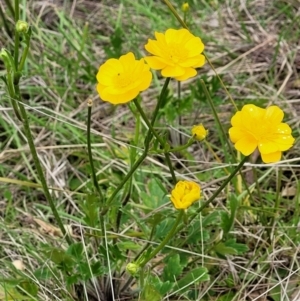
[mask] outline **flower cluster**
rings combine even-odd
[[[137,60],[132,52],[123,55],[118,59],[108,59],[99,69],[97,76],[97,90],[102,100],[107,101],[115,105],[126,103],[136,98],[140,93],[149,88],[152,80],[152,74],[150,69],[160,70],[163,77],[172,78],[181,81],[197,76],[197,69],[205,64],[204,45],[201,40],[186,29],[168,29],[165,33],[155,32],[155,39],[148,39],[145,49],[151,54]],[[261,155],[263,162],[268,163],[280,161],[282,152],[291,148],[294,142],[290,126],[282,122],[284,115],[283,111],[277,106],[271,106],[265,109],[256,106],[252,104],[247,104],[231,118],[231,126],[229,130],[229,136],[236,149],[247,157],[257,149]],[[200,198],[201,188],[196,183],[189,181],[179,181],[171,193],[171,200],[176,209],[186,209]],[[200,141],[206,138],[208,131],[200,123],[192,128],[192,138]],[[184,3],[182,9],[185,13],[189,8],[188,3]],[[127,266],[131,273],[132,266]]]
[[[246,156],[251,154],[258,148],[264,163],[270,163],[280,161],[282,152],[291,148],[295,139],[292,137],[290,125],[282,122],[284,115],[283,111],[277,106],[271,106],[265,109],[256,106],[252,104],[247,104],[231,118],[231,124],[232,126],[229,130],[229,135],[231,140],[234,144],[236,149]]]
[[[169,29],[164,33],[155,32],[156,41],[149,39],[144,48],[153,56],[146,56],[144,59],[136,60],[134,54],[130,52],[122,56],[118,59],[109,59],[100,67],[96,77],[98,82],[97,86],[97,90],[102,100],[107,101],[115,105],[126,103],[134,99],[143,91],[149,88],[152,78],[150,68],[157,70],[161,70],[162,77],[170,77],[180,81],[186,80],[197,75],[196,68],[202,67],[205,62],[205,58],[203,54],[204,46],[200,38],[193,35],[186,29]]]

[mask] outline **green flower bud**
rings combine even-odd
[[[16,28],[17,32],[22,33],[26,33],[28,31],[29,27],[28,23],[24,21],[20,20],[18,20],[18,22],[16,24]]]
[[[139,269],[139,265],[136,263],[128,263],[126,267],[126,271],[132,276],[135,276],[137,273]]]
[[[7,71],[11,70],[11,69],[13,65],[12,57],[8,50],[7,50],[4,48],[2,48],[0,52],[0,61],[1,59],[4,63],[7,70]]]

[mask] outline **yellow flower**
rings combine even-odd
[[[182,4],[181,8],[183,12],[187,12],[189,10],[189,6],[188,2],[186,2]]]
[[[136,60],[132,51],[127,54],[122,56],[118,59],[109,59],[102,65],[101,65],[97,74],[97,82],[98,80],[97,90],[102,100],[107,101],[113,104],[122,104],[130,101],[137,97],[140,92],[146,90],[150,85],[152,78],[152,74],[148,65],[144,63],[144,59]]]
[[[208,132],[202,124],[197,125],[193,126],[192,131],[193,138],[200,141],[206,138]]]
[[[185,209],[192,205],[195,201],[199,200],[200,196],[201,190],[200,186],[194,182],[188,181],[179,181],[174,188],[171,193],[171,200],[173,204],[176,209]]]
[[[205,57],[201,54],[204,49],[204,45],[199,37],[196,37],[186,29],[181,29],[177,30],[173,29],[169,29],[164,33],[155,32],[156,40],[148,39],[148,42],[145,46],[145,50],[154,55],[145,57],[146,61],[152,69],[161,70],[162,77],[172,77],[179,81],[182,81],[188,79],[197,75],[196,68],[202,67],[205,62]]]
[[[246,156],[254,152],[257,147],[264,163],[276,162],[280,160],[282,152],[291,148],[295,140],[291,134],[291,129],[289,125],[281,122],[284,116],[283,111],[277,106],[271,106],[265,109],[263,109],[252,104],[246,105],[232,117],[231,122],[232,126],[229,130],[229,135],[231,140],[235,145],[236,149]]]

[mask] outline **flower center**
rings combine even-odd
[[[257,141],[261,141],[263,139],[267,138],[273,132],[272,129],[273,129],[272,124],[266,121],[261,122],[257,121],[258,122],[253,123],[251,129],[249,129],[249,133],[251,133]]]
[[[115,77],[114,82],[115,86],[119,88],[123,88],[126,87],[131,84],[132,81],[130,76],[127,74],[122,73],[118,73]]]
[[[175,43],[173,43],[169,45],[169,55],[170,59],[175,63],[179,63],[178,62],[183,59],[187,56],[187,54],[186,50],[182,47],[183,46]]]

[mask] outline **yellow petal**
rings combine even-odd
[[[283,119],[284,115],[283,111],[277,106],[271,106],[266,109],[266,113],[265,118],[271,123],[276,124],[281,123],[282,119]]]
[[[245,137],[245,131],[243,130],[239,127],[231,127],[229,130],[229,135],[230,139],[233,143],[237,143],[236,142],[244,137]]]
[[[281,124],[277,125],[274,133],[268,136],[268,138],[278,145],[278,150],[282,151],[286,151],[287,150],[293,146],[295,140],[291,134],[291,129],[289,125],[285,123],[279,123]]]
[[[236,142],[235,144],[235,148],[239,151],[244,155],[247,156],[254,152],[257,147],[257,141],[249,135],[245,136],[247,137],[244,137]]]
[[[242,119],[244,124],[247,123],[248,123],[254,120],[260,120],[260,121],[264,118],[266,110],[256,106],[252,104],[247,104],[246,106],[245,104],[241,111],[242,113]]]
[[[186,80],[197,75],[197,71],[195,69],[191,68],[185,68],[184,71],[185,69],[185,73],[181,76],[179,76],[175,77],[176,80],[181,81]]]
[[[204,45],[199,37],[193,37],[187,42],[185,46],[189,51],[189,56],[196,56],[203,52],[204,50]]]
[[[116,74],[124,72],[122,64],[116,59],[109,59],[102,65],[100,67],[96,77],[98,82],[104,85],[108,85],[112,84],[112,79]]]
[[[272,163],[280,161],[282,152],[279,151],[277,152],[266,154],[261,154],[262,161],[265,163]]]
[[[139,93],[137,90],[133,90],[120,94],[113,94],[107,93],[107,89],[102,90],[100,93],[98,89],[97,89],[102,100],[107,101],[113,104],[123,104],[128,102],[136,98]],[[98,88],[98,86],[96,87]]]
[[[168,66],[161,70],[162,76],[167,77],[176,77],[181,76],[185,74],[185,68],[184,68],[177,66]]]
[[[159,70],[165,68],[167,66],[163,59],[159,57],[153,56],[148,56],[144,58],[147,63],[151,68],[155,70]]]
[[[193,56],[195,57],[188,58],[181,62],[179,62],[179,65],[182,67],[191,67],[195,68],[202,67],[205,63],[205,57],[203,55],[199,55],[197,56]]]
[[[272,141],[265,139],[261,141],[259,141],[258,146],[259,151],[263,154],[267,154],[274,153],[279,151],[278,146],[277,144]]]
[[[164,43],[159,43],[158,41],[149,39],[147,44],[145,45],[145,49],[150,53],[157,56],[164,56],[164,52],[165,54],[163,47],[167,47],[162,45],[166,44]]]
[[[120,61],[122,65],[128,66],[129,64],[129,66],[133,63],[135,62],[135,57],[133,53],[131,52],[130,52],[126,54],[121,56],[119,59],[119,61]]]
[[[152,74],[149,70],[148,72],[143,72],[141,76],[141,82],[140,80],[138,87],[137,85],[137,89],[140,91],[143,91],[149,88],[150,85],[152,80]]]
[[[234,127],[243,127],[242,116],[242,115],[241,111],[238,111],[231,119],[231,125]]]

